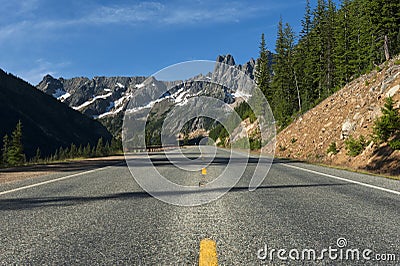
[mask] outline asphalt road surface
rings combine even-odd
[[[250,160],[245,172],[236,186],[218,200],[196,207],[184,207],[171,205],[154,198],[147,193],[136,183],[124,162],[101,168],[81,172],[71,171],[0,185],[0,264],[39,265],[199,265],[200,242],[206,239],[215,243],[218,265],[280,265],[284,264],[331,265],[400,265],[400,182],[388,179],[288,161],[275,160],[265,180],[257,190],[250,192],[248,186],[257,160]],[[200,173],[182,171],[173,166],[162,153],[155,153],[151,155],[158,170],[172,181],[197,184],[205,178],[211,180],[221,173],[229,160],[228,154],[220,149],[216,158],[207,168],[207,176]],[[190,159],[197,158],[196,151],[187,149],[186,153]],[[315,260],[310,249],[316,252]]]

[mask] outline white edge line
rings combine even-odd
[[[398,191],[392,190],[377,186],[360,182],[358,181],[347,179],[332,175],[319,172],[303,168],[287,164],[283,163],[281,163],[279,164],[290,168],[291,168],[308,172],[324,176],[339,180],[355,184],[371,188],[383,191],[394,194],[399,195],[400,195],[400,192]]]
[[[120,164],[118,163],[113,165],[112,165],[95,169],[66,176],[41,182],[13,189],[1,192],[0,191],[0,196],[3,195],[15,192],[22,190],[39,186],[43,185],[60,181],[68,179],[74,177],[82,175],[99,171],[109,168],[115,165]]]

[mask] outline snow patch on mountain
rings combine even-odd
[[[146,84],[143,83],[135,85],[136,86],[134,87],[139,89],[144,87],[145,85]]]
[[[179,103],[183,101],[185,96],[186,96],[186,94],[188,93],[184,92],[184,88],[179,89],[174,95],[173,93],[172,97],[175,99],[175,103]]]
[[[120,88],[124,88],[126,87],[122,84],[118,82],[117,81],[116,86]]]
[[[57,98],[57,100],[61,100],[59,101],[63,102],[68,98],[72,95],[71,94],[67,92],[68,93],[63,94],[63,95]]]
[[[131,96],[132,95],[128,95],[124,96],[115,101],[109,103],[109,105],[106,109],[106,112],[96,116],[94,116],[92,117],[96,119],[98,118],[102,118],[108,116],[117,114],[123,110],[126,103],[130,100]]]
[[[101,114],[97,116],[93,116],[94,119],[99,119],[107,116],[114,115],[120,113],[123,109],[124,107],[122,106],[113,111],[109,111],[105,113]]]
[[[247,94],[241,91],[237,91],[231,94],[234,98],[242,98],[246,100],[247,100],[252,96],[249,94]]]
[[[129,113],[134,113],[141,110],[151,108],[156,104],[166,99],[171,98],[171,96],[166,96],[168,97],[158,99],[150,102],[147,104],[143,106],[141,106],[130,108],[127,110]]]
[[[71,94],[62,89],[56,89],[56,90],[52,95],[53,97],[62,102],[66,100],[67,98],[71,96]]]
[[[103,95],[101,95],[97,96],[90,100],[85,102],[82,104],[78,106],[74,107],[71,107],[76,110],[84,109],[82,108],[86,107],[94,102],[99,99],[105,99],[111,96],[112,95],[111,91],[110,93]]]

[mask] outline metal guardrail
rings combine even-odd
[[[178,148],[183,146],[184,145],[179,146],[175,145],[167,145],[161,146],[163,145],[159,145],[155,146],[137,147],[129,147],[128,149],[124,149],[124,152],[156,152],[163,151],[169,149],[173,149]]]

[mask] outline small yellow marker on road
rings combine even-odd
[[[208,239],[202,239],[200,243],[199,265],[200,266],[218,266],[217,252],[216,249],[216,243],[214,240]]]
[[[207,173],[207,169],[206,168],[202,168],[202,175],[206,175]]]

